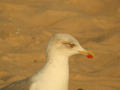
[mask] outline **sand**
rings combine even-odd
[[[120,29],[120,1],[118,0],[60,0],[10,0],[12,1],[6,0],[1,0],[0,3],[0,88],[5,86],[12,82],[16,81],[21,80],[32,75],[40,69],[44,65],[45,61],[45,48],[49,39],[53,34],[58,33],[67,33],[71,34],[78,39],[82,46],[87,49],[95,53],[95,59],[89,59],[85,56],[79,55],[72,56],[70,60],[70,90],[76,90],[80,88],[84,90],[120,90]]]

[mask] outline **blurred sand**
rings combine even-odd
[[[0,0],[0,88],[7,85],[12,82],[23,79],[31,75],[35,72],[39,70],[45,62],[45,48],[50,37],[55,33],[67,33],[71,34],[77,38],[83,47],[94,52],[96,57],[92,60],[80,55],[73,56],[70,60],[70,90],[76,90],[81,87],[84,90],[120,90],[120,0]]]

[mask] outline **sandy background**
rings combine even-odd
[[[38,71],[45,62],[45,48],[50,37],[55,33],[67,33],[71,34],[78,39],[82,46],[87,49],[93,51],[95,54],[95,58],[91,60],[83,56],[78,55],[74,56],[70,59],[70,90],[76,90],[80,88],[84,90],[120,90],[120,0],[0,0],[0,88],[5,86],[14,81],[23,79],[31,75],[35,72]]]

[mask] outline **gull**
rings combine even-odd
[[[75,39],[72,35],[68,34],[63,34],[59,33],[59,34],[52,35],[54,36],[49,40],[46,50],[46,62],[44,66],[36,73],[30,77],[23,80],[14,82],[5,87],[1,88],[0,90],[69,90],[69,57],[76,54],[79,54],[87,56],[88,58],[92,58],[93,56],[93,54],[85,49],[81,46],[77,39]]]

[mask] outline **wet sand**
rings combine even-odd
[[[70,59],[70,90],[76,90],[80,88],[84,90],[120,90],[120,0],[18,0],[1,0],[0,3],[0,88],[5,86],[14,81],[21,80],[32,75],[40,69],[44,65],[45,61],[45,48],[49,39],[53,34],[58,33],[67,33],[71,34],[78,39],[82,46],[87,49],[95,53],[95,59],[89,59],[85,56],[79,55],[72,56]]]

